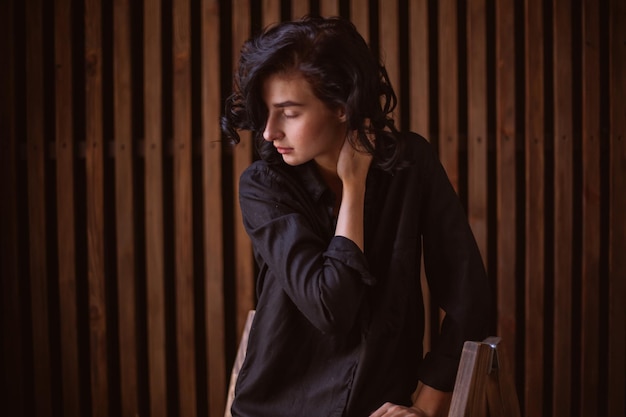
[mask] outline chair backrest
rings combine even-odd
[[[248,341],[248,337],[255,313],[255,310],[250,310],[248,314],[240,341],[234,364],[232,369],[227,397],[224,417],[232,417],[231,412],[231,408],[234,397],[236,380],[246,355]]]
[[[490,337],[481,342],[465,342],[458,370],[448,417],[520,417],[519,403],[513,380],[503,354],[503,348],[500,338]],[[255,310],[251,310],[248,314],[231,374],[224,417],[232,417],[231,410],[237,378],[246,355],[248,336],[255,314]]]
[[[459,366],[448,417],[520,417],[519,403],[512,375],[506,362],[501,339],[497,337],[490,337],[481,342],[465,342]]]

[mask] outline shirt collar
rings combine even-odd
[[[320,176],[313,160],[293,168],[301,179],[303,184],[307,191],[315,200],[319,200],[323,194],[328,188]]]

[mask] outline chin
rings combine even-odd
[[[288,155],[283,155],[283,161],[288,165],[292,166],[296,166],[301,165],[307,161],[303,161],[298,158],[289,157]]]

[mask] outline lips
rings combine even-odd
[[[293,151],[293,148],[283,147],[276,147],[277,151],[281,154],[287,154]]]

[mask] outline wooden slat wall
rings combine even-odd
[[[623,254],[626,247],[626,227],[623,213],[626,213],[626,194],[622,192],[626,187],[626,76],[626,24],[626,4],[619,0],[612,0],[610,4],[609,14],[610,18],[609,26],[610,46],[609,52],[610,60],[609,76],[610,88],[610,150],[609,163],[610,167],[609,234],[608,248],[609,252],[608,279],[609,306],[608,329],[608,405],[606,415],[624,415],[624,392],[626,392],[626,380],[624,376],[626,365],[626,326],[622,325],[626,322],[626,279],[626,258]]]
[[[601,150],[601,108],[600,83],[601,72],[600,67],[600,36],[599,3],[588,0],[584,0],[582,30],[583,41],[582,58],[582,89],[583,103],[582,134],[582,238],[583,242],[582,255],[582,294],[581,377],[582,383],[581,390],[587,394],[581,396],[579,405],[582,415],[588,415],[598,408],[598,398],[600,341],[598,336],[600,285],[600,263],[601,180],[600,168]]]
[[[552,356],[554,375],[552,391],[553,398],[552,411],[554,417],[566,417],[572,415],[572,405],[570,399],[572,384],[571,362],[572,358],[572,296],[573,248],[572,241],[573,207],[572,209],[574,179],[573,166],[573,120],[572,67],[568,65],[555,65],[553,69],[554,87],[554,154],[560,156],[554,159],[554,283],[554,334],[552,339],[554,346]],[[572,62],[571,2],[567,0],[554,0],[553,5],[553,33],[554,39],[553,56],[554,62]]]
[[[26,377],[22,364],[26,358],[24,334],[28,331],[22,324],[26,322],[22,308],[23,303],[21,297],[24,279],[20,279],[22,267],[19,261],[21,228],[18,221],[19,207],[17,195],[20,184],[18,184],[18,124],[17,117],[19,113],[17,97],[17,66],[2,64],[0,68],[0,88],[3,93],[0,102],[0,173],[0,237],[0,289],[1,293],[0,320],[2,331],[1,366],[3,370],[1,380],[3,400],[8,397],[13,401],[5,401],[6,414],[20,416],[25,414],[26,397],[25,384]],[[0,37],[0,52],[8,64],[16,61],[18,47],[15,43],[18,36],[14,31],[20,26],[15,24],[17,13],[13,0],[0,2],[0,25],[5,29],[5,36]]]
[[[224,268],[222,239],[223,229],[222,220],[223,216],[222,201],[218,197],[221,193],[222,167],[222,148],[220,140],[220,127],[217,121],[222,111],[220,92],[217,87],[220,81],[220,47],[220,18],[219,0],[203,0],[202,5],[202,106],[202,110],[203,188],[206,192],[203,197],[204,207],[204,241],[209,261],[205,261],[205,296],[206,308],[205,319],[207,347],[206,358],[208,381],[207,388],[208,416],[221,416],[225,406],[226,376],[224,314]]]
[[[136,259],[134,224],[135,211],[134,204],[134,164],[132,134],[132,93],[131,12],[128,0],[116,0],[113,4],[113,16],[115,23],[113,46],[113,88],[114,114],[115,196],[117,275],[117,296],[119,332],[119,350],[120,374],[121,415],[130,417],[139,414],[138,406],[137,377],[138,366],[136,353],[137,347],[136,334],[136,287],[137,277],[135,265]]]
[[[232,202],[235,214],[234,218],[235,260],[236,315],[236,334],[240,335],[244,327],[248,311],[254,307],[254,281],[249,278],[254,275],[252,251],[247,235],[244,229],[238,203],[238,178],[246,167],[251,163],[253,155],[252,137],[249,132],[242,132],[241,143],[237,145],[233,151],[233,170],[232,174],[234,187],[233,198]],[[244,0],[234,0],[233,4],[232,23],[233,30],[232,37],[232,46],[233,67],[236,71],[236,58],[242,45],[250,36],[250,22],[251,16],[249,3]]]
[[[74,175],[76,162],[75,139],[73,124],[73,66],[71,5],[69,1],[59,1],[55,11],[55,107],[56,169],[58,270],[60,337],[64,341],[61,348],[61,377],[64,382],[62,405],[65,415],[69,417],[80,417],[80,397],[78,329],[77,305],[76,241],[75,184]]]
[[[254,262],[237,203],[238,176],[255,157],[249,133],[236,148],[222,142],[219,120],[242,42],[263,26],[309,13],[349,16],[385,63],[399,97],[396,124],[426,136],[435,146],[465,207],[494,287],[498,313],[493,329],[504,341],[525,416],[625,416],[626,358],[626,197],[626,9],[622,0],[605,2],[550,0],[501,1],[365,0],[232,0],[156,0],[103,2],[99,0],[11,1],[0,2],[1,52],[0,81],[0,249],[2,348],[2,403],[10,416],[222,416],[227,378],[247,311],[255,306]],[[436,342],[439,316],[427,303],[429,317],[425,345]]]
[[[517,375],[519,366],[517,353],[523,350],[521,334],[524,322],[518,323],[518,293],[523,290],[519,283],[519,267],[522,263],[522,259],[518,259],[519,236],[518,227],[518,194],[516,190],[518,186],[517,151],[519,137],[517,127],[517,90],[516,79],[521,69],[517,68],[515,35],[520,24],[515,18],[515,0],[499,1],[495,11],[495,57],[496,61],[495,72],[495,97],[496,179],[497,183],[495,196],[497,209],[496,238],[497,256],[496,289],[498,314],[496,332],[504,341],[515,340],[509,347],[509,363],[516,363],[511,368]]]
[[[36,242],[46,242],[47,232],[46,211],[47,207],[46,194],[46,169],[47,161],[45,157],[46,145],[49,135],[45,132],[44,83],[43,66],[44,62],[43,49],[43,6],[41,0],[33,0],[28,3],[28,12],[26,18],[26,103],[28,111],[28,123],[26,127],[26,164],[29,174],[27,182],[28,206],[29,271],[31,275],[30,288],[34,382],[34,395],[39,400],[35,403],[34,412],[41,416],[50,416],[52,407],[50,343],[49,300],[47,296],[50,287],[48,265],[48,252],[51,248]]]
[[[544,57],[543,7],[540,0],[526,0],[524,4],[525,8],[525,20],[524,24],[525,42],[524,58],[525,66],[525,120],[524,124],[525,182],[525,263],[525,364],[524,407],[528,416],[541,415],[544,405],[544,367],[547,363],[544,359],[544,314],[545,280],[546,276],[544,255],[545,241],[545,157],[546,139],[545,134]]]
[[[144,3],[143,12],[144,32],[142,38],[143,42],[144,60],[143,76],[144,80],[144,109],[145,163],[144,178],[145,186],[144,207],[143,211],[145,226],[146,277],[145,281],[146,303],[146,318],[147,372],[149,376],[147,389],[149,394],[146,408],[150,416],[167,417],[170,403],[167,393],[170,386],[167,376],[166,347],[165,266],[164,225],[163,156],[164,152],[162,120],[164,116],[162,98],[163,69],[162,33],[162,1],[156,0]]]
[[[86,0],[84,6],[84,23],[85,99],[85,140],[86,144],[85,159],[86,204],[87,220],[86,230],[88,246],[87,251],[88,301],[89,323],[89,362],[91,413],[94,417],[104,417],[110,414],[109,396],[110,392],[110,371],[108,367],[109,349],[108,341],[113,337],[110,332],[111,323],[107,320],[107,310],[106,283],[111,280],[110,273],[112,267],[105,259],[106,241],[110,236],[105,225],[105,181],[111,179],[105,177],[104,159],[105,147],[103,112],[103,65],[102,4],[96,0]]]

